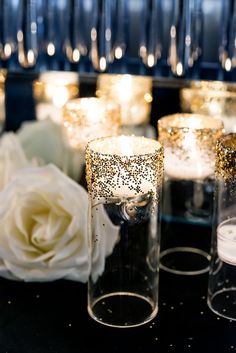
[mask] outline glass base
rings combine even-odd
[[[197,275],[205,273],[209,271],[209,267],[210,255],[204,251],[200,249],[189,247],[175,247],[162,251],[160,255],[160,268],[166,271],[174,274],[187,275]]]
[[[216,314],[225,318],[236,321],[236,288],[232,286],[232,288],[223,289],[214,293],[214,295],[209,298],[208,299],[207,303],[210,309]]]
[[[149,298],[134,293],[126,292],[114,292],[100,297],[93,303],[92,307],[88,306],[88,312],[91,317],[95,320],[102,324],[113,327],[122,328],[126,328],[139,326],[144,324],[152,320],[156,315],[158,311],[157,305]]]

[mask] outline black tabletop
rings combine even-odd
[[[171,275],[160,270],[159,311],[155,319],[147,324],[136,328],[129,328],[120,329],[107,327],[94,321],[87,315],[87,289],[86,284],[62,280],[48,283],[29,283],[17,282],[0,279],[0,353],[135,353],[162,353],[169,352],[182,353],[186,352],[197,353],[236,352],[236,322],[221,318],[211,312],[207,305],[207,287],[208,275],[188,276]],[[6,106],[7,110],[7,130],[17,130],[22,120],[30,120],[35,118],[32,100],[32,77],[17,77],[9,75],[7,86]],[[156,117],[178,110],[178,92],[172,91],[167,92],[158,91],[158,99],[154,101],[152,113],[153,122],[155,126]],[[85,94],[88,90],[86,85]],[[28,84],[24,81],[29,80]]]
[[[161,271],[160,276],[159,311],[155,319],[147,324],[136,328],[128,328],[120,329],[107,327],[94,321],[87,313],[87,289],[85,284],[63,280],[47,283],[26,283],[10,281],[1,279],[0,284],[0,353],[88,353],[97,352],[102,353],[133,352],[137,353],[171,352],[181,353],[186,352],[197,353],[236,352],[236,322],[219,317],[210,311],[206,303],[207,275],[191,276],[172,275]]]

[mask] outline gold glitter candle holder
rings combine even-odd
[[[121,121],[123,132],[132,133],[140,133],[140,128],[144,133],[146,127],[150,120],[150,114],[152,98],[152,80],[150,77],[136,76],[126,74],[122,75],[100,74],[98,78],[97,85],[97,96],[106,98],[119,104],[121,108]]]
[[[78,98],[70,101],[63,107],[63,129],[68,143],[73,149],[84,150],[86,145],[90,140],[101,137],[118,135],[120,127],[120,109],[118,105],[101,98],[90,97],[88,98]]]
[[[101,98],[91,97],[87,98],[79,98],[68,101],[63,108],[62,129],[64,144],[63,169],[65,173],[68,173],[71,165],[71,160],[75,161],[74,166],[76,166],[76,160],[80,161],[78,165],[78,171],[81,169],[81,163],[83,164],[83,170],[85,165],[84,154],[86,145],[90,140],[101,137],[118,135],[120,131],[120,109],[118,105]],[[81,183],[85,185],[85,172],[79,181]],[[78,172],[76,174],[76,168],[74,168],[74,176],[78,175]],[[83,162],[81,162],[82,157]]]
[[[223,124],[221,120],[206,116],[194,114],[175,114],[161,118],[158,122],[158,127],[159,141],[164,145],[165,157],[165,175],[163,209],[161,256],[161,261],[160,266],[167,271],[177,274],[191,275],[205,273],[209,268],[209,264],[211,213],[213,199],[215,156],[215,147],[217,139],[223,134]]]
[[[142,137],[130,136],[119,136],[97,139],[90,142],[86,150],[86,169],[87,181],[90,198],[90,240],[91,272],[88,285],[88,311],[91,317],[102,324],[117,327],[131,327],[141,325],[153,319],[158,311],[158,269],[159,247],[159,219],[161,191],[163,172],[163,149],[159,142]]]
[[[56,71],[48,71],[40,74],[38,79],[34,81],[33,86],[33,93],[35,101],[36,112],[36,116],[37,120],[52,119],[56,124],[61,124],[62,116],[62,108],[67,101],[74,98],[78,97],[79,93],[79,78],[78,74],[74,72]]]
[[[236,321],[236,231],[236,133],[232,133],[223,137],[218,141],[216,149],[216,181],[215,198],[214,217],[212,237],[212,247],[211,252],[212,256],[210,268],[208,291],[208,305],[216,314]]]
[[[0,134],[2,133],[4,128],[6,116],[5,109],[5,86],[6,74],[7,74],[6,70],[2,69],[0,71]]]
[[[215,117],[221,118],[224,124],[225,132],[228,133],[232,132],[236,132],[236,84],[232,83],[228,83],[217,81],[195,81],[191,83],[190,88],[183,88],[180,92],[180,98],[182,110],[186,112],[205,114]]]

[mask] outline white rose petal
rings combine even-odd
[[[18,136],[26,155],[30,159],[36,157],[40,158],[47,163],[52,163],[65,172],[69,176],[79,182],[83,171],[85,162],[84,157],[84,153],[77,150],[72,150],[64,141],[61,126],[54,123],[50,118],[42,121],[32,121],[24,123],[18,132]]]
[[[14,173],[18,170],[25,167],[30,166],[30,162],[28,161],[26,157],[19,141],[17,137],[14,133],[5,133],[0,140],[0,190],[2,190],[4,186],[8,183]]]
[[[88,251],[88,219],[88,195],[84,189],[64,174],[54,164],[43,167],[30,167],[19,170],[0,193],[0,275],[6,278],[28,281],[49,281],[64,278],[78,281],[87,282],[90,270]],[[98,205],[96,215],[93,222],[93,234],[100,234],[100,241],[94,252],[92,260],[93,264],[92,278],[96,278],[104,271],[105,263],[105,257],[109,256],[119,238],[119,227],[112,224],[102,205]]]
[[[87,228],[88,197],[85,190],[66,176],[52,164],[45,167],[26,168],[19,171],[0,194],[0,272],[1,276],[16,278],[28,281],[48,281],[60,278],[67,278],[86,282],[89,274]]]

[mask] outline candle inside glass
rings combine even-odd
[[[158,127],[159,141],[163,143],[165,150],[165,174],[169,177],[184,180],[202,180],[213,175],[214,174],[215,146],[217,139],[223,134],[223,124],[221,120],[202,115],[192,114],[175,114],[173,115],[165,116],[158,121]]]
[[[217,248],[218,254],[220,259],[225,262],[236,266],[236,217],[225,220],[217,228]]]
[[[77,97],[79,93],[79,77],[77,73],[71,72],[53,71],[41,73],[39,77],[34,83],[33,88],[34,96],[36,103],[36,118],[39,120],[43,120],[49,118],[53,120],[56,124],[61,124],[62,116],[62,108],[68,100],[72,99]]]
[[[226,133],[236,132],[236,85],[233,83],[228,83],[217,81],[197,81],[191,83],[190,88],[183,88],[180,92],[180,97],[181,107],[184,112],[189,112],[193,113],[204,114],[222,119]]]
[[[65,138],[70,147],[76,150],[80,150],[84,151],[86,145],[90,140],[101,137],[117,135],[119,133],[120,123],[120,110],[118,105],[100,98],[91,97],[87,98],[78,98],[67,102],[63,109],[63,118],[62,125]]]
[[[235,305],[236,301],[236,133],[231,133],[221,137],[217,142],[216,149],[216,172],[215,170],[216,183],[214,203],[215,202],[212,230],[212,247],[211,251],[212,257],[209,274],[208,291],[208,295],[207,302],[209,306],[216,314],[232,320],[236,320],[236,309]]]
[[[114,197],[130,197],[151,192],[155,193],[157,179],[156,178],[156,169],[152,167],[156,166],[157,161],[153,160],[153,166],[149,163],[145,163],[146,157],[147,155],[156,151],[161,150],[161,144],[153,140],[149,140],[145,138],[140,138],[133,136],[121,136],[117,137],[107,139],[96,140],[89,145],[93,152],[101,155],[110,160],[112,172],[106,176],[102,173],[97,178],[98,182],[94,187],[100,187],[104,186],[108,183],[107,187],[109,187],[109,193]]]
[[[129,327],[138,326],[152,320],[158,311],[158,270],[159,248],[159,225],[160,199],[163,171],[163,149],[160,143],[154,140],[135,136],[117,136],[96,139],[88,143],[86,150],[86,168],[87,182],[90,199],[90,238],[91,270],[88,285],[88,311],[91,317],[104,325],[119,327]],[[97,267],[98,259],[103,259],[102,267]],[[102,227],[98,226],[102,221]],[[111,230],[111,224],[113,228],[113,234]],[[100,220],[103,214],[103,221]]]
[[[120,75],[102,74],[98,76],[97,89],[97,93],[96,93],[98,97],[104,97],[115,102],[119,104],[121,109],[121,122],[122,126],[129,126],[147,124],[150,119],[150,114],[152,98],[152,80],[150,77],[136,76],[126,74],[124,75]]]
[[[223,134],[223,124],[221,120],[206,116],[194,114],[183,114],[179,113],[163,117],[158,122],[158,128],[159,140],[164,146],[164,168],[165,176],[163,206],[162,221],[161,267],[167,271],[177,274],[186,275],[194,275],[207,272],[209,268],[210,237],[211,213],[213,200],[215,157],[216,140]]]

